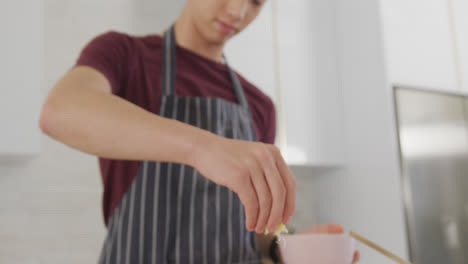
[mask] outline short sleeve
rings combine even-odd
[[[269,99],[268,102],[267,106],[265,110],[264,128],[264,132],[261,141],[268,144],[273,144],[275,143],[276,133],[276,110],[273,102]]]
[[[108,80],[112,89],[112,93],[120,95],[126,75],[128,67],[130,48],[130,41],[128,36],[122,33],[111,31],[100,35],[91,40],[82,50],[75,66],[88,66],[93,68],[102,73]]]

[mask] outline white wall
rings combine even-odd
[[[1,1],[0,6],[0,89],[1,93],[0,100],[0,159],[21,159],[35,155],[39,152],[40,132],[37,126],[41,80],[42,76],[43,48],[43,25],[44,15],[42,1],[16,0],[18,1]],[[11,30],[12,26],[16,30]]]
[[[464,0],[453,0],[453,10],[455,21],[455,31],[456,33],[458,53],[460,61],[460,69],[462,86],[464,92],[468,92],[468,17],[466,13],[468,9],[468,1]]]

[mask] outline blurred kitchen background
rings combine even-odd
[[[227,46],[226,53],[233,67],[273,98],[278,110],[278,143],[296,175],[299,185],[297,211],[292,224],[297,231],[314,224],[334,222],[363,235],[397,254],[418,264],[460,264],[468,261],[468,142],[468,0],[269,0],[258,19]],[[0,263],[16,264],[55,263],[96,263],[105,233],[101,210],[101,182],[96,158],[74,150],[41,134],[37,123],[41,105],[47,93],[61,76],[72,67],[82,48],[96,35],[112,30],[141,35],[161,32],[173,22],[184,5],[185,0],[0,0],[0,250]],[[362,264],[393,263],[369,248],[359,245]]]

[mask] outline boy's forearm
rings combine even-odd
[[[211,133],[175,120],[164,118],[143,109],[119,97],[101,91],[84,89],[80,90],[76,89],[72,91],[60,91],[52,92],[44,105],[41,115],[41,127],[43,131],[53,138],[81,151],[101,157],[116,159],[165,161],[181,163],[191,165],[191,156],[194,150],[202,146],[207,141],[217,136]]]

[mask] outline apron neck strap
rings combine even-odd
[[[174,24],[170,29],[165,32],[163,41],[162,68],[162,82],[163,94],[168,95],[175,95],[175,87],[176,65],[176,41],[175,39]]]
[[[176,82],[175,84],[176,76],[176,43],[174,25],[172,25],[169,30],[165,31],[163,42],[162,77],[162,86],[164,95],[176,95]],[[247,109],[249,108],[248,103],[245,96],[243,88],[240,81],[232,69],[230,68],[224,55],[223,55],[232,84],[235,90],[236,97],[239,104]]]

